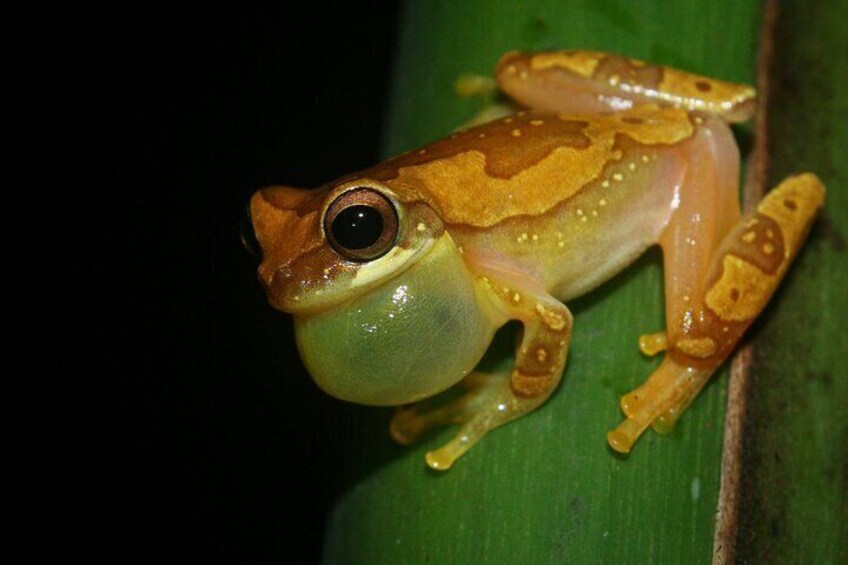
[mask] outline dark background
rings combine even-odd
[[[16,522],[31,557],[49,554],[126,561],[189,559],[196,561],[317,561],[328,507],[336,490],[340,450],[336,416],[339,404],[320,393],[301,369],[291,332],[291,319],[270,309],[254,276],[255,263],[239,245],[239,221],[250,193],[274,183],[311,187],[376,162],[396,31],[395,3],[346,3],[286,9],[281,3],[275,10],[250,11],[229,5],[219,10],[109,8],[34,11],[8,19],[13,29],[10,66],[12,166],[23,174],[7,188],[7,279],[12,281],[9,356],[12,413],[10,466],[21,474],[12,489],[22,512]]]

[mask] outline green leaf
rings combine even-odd
[[[575,315],[574,335],[563,383],[547,404],[535,412],[490,434],[446,473],[431,472],[424,464],[424,453],[446,442],[455,430],[449,428],[412,447],[395,446],[388,438],[389,411],[363,408],[340,409],[340,424],[347,446],[339,494],[328,524],[325,554],[327,563],[706,563],[712,559],[715,514],[718,498],[728,370],[720,370],[667,437],[648,431],[627,458],[616,454],[606,446],[605,433],[621,421],[618,398],[645,380],[658,361],[644,358],[637,349],[638,335],[664,328],[660,253],[652,252],[595,293],[569,305]],[[407,2],[402,18],[385,150],[391,155],[441,137],[472,117],[480,108],[480,100],[459,99],[453,92],[455,79],[466,73],[488,74],[505,51],[568,48],[605,50],[730,81],[754,83],[760,8],[758,2],[722,0],[708,2],[646,1],[448,1]],[[822,265],[807,252],[776,299],[783,304],[793,296],[806,323],[825,312],[838,291],[835,286],[817,296],[816,311],[803,305],[815,283],[804,276],[810,269],[845,276],[845,265]],[[822,442],[844,452],[844,426],[837,432],[811,415],[812,405],[797,417],[822,433]],[[833,353],[820,351],[815,359],[819,374],[828,370],[844,395],[844,381]],[[509,363],[514,345],[508,330],[498,336],[488,363]],[[805,334],[808,326],[785,329],[800,348],[817,347]],[[758,334],[783,328],[779,313],[769,315]],[[831,312],[832,323],[815,334],[824,341],[838,322],[838,312]],[[804,373],[805,356],[786,360]],[[844,490],[844,470],[836,469],[837,480]],[[817,502],[835,493],[822,487]],[[798,164],[799,169],[816,169],[813,161]],[[836,400],[816,397],[831,409]],[[817,139],[808,142],[811,153],[818,147]],[[825,260],[824,242],[817,252]],[[749,527],[753,539],[762,534]]]

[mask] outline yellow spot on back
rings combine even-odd
[[[534,126],[540,126],[544,124],[544,120],[536,119],[530,121],[530,124]]]
[[[603,207],[606,206],[607,202],[606,200],[602,198],[599,202],[598,201],[599,206]]]
[[[763,246],[763,252],[767,255],[771,255],[774,251],[774,246],[770,243],[765,243]]]
[[[742,239],[744,242],[749,243],[753,242],[756,238],[756,233],[752,231],[750,231],[743,234]]]
[[[520,137],[522,134],[521,130],[517,128],[513,130],[512,129],[511,135],[514,137]]]
[[[617,173],[613,174],[613,179],[616,181],[622,181],[623,179],[623,175],[620,173]]]

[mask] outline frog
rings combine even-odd
[[[293,316],[297,346],[304,364],[319,387],[337,398],[360,404],[398,407],[389,425],[392,438],[408,445],[436,426],[459,425],[453,439],[424,455],[430,469],[447,470],[491,430],[534,412],[548,400],[563,378],[574,319],[566,304],[604,284],[655,245],[662,250],[666,330],[642,334],[637,344],[644,354],[664,357],[644,383],[619,399],[624,419],[606,434],[610,449],[627,454],[647,428],[668,434],[768,302],[801,247],[824,201],[825,187],[812,172],[785,178],[744,215],[739,204],[740,152],[729,124],[750,120],[758,106],[756,89],[610,53],[582,50],[505,53],[496,64],[493,81],[513,105],[513,111],[313,189],[273,186],[254,193],[248,209],[262,254],[257,274],[272,307]],[[516,321],[520,328],[512,369],[502,374],[486,374],[476,369],[498,329]],[[452,388],[458,392],[442,404],[421,402]]]

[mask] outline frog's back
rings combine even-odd
[[[571,116],[527,111],[470,129],[460,131],[447,138],[389,160],[358,175],[384,182],[403,199],[422,199],[440,212],[446,224],[484,228],[518,216],[535,216],[543,214],[569,199],[604,174],[604,170],[626,158],[630,150],[682,143],[691,137],[696,127],[696,118],[681,109],[643,105],[624,112],[585,116]]]

